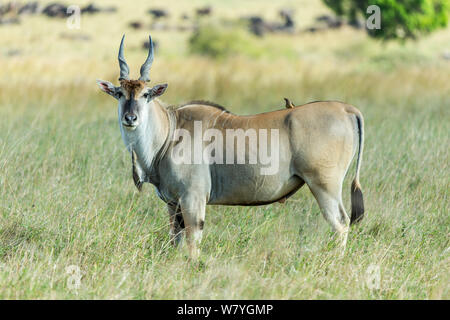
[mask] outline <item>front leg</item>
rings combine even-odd
[[[170,237],[172,245],[176,247],[180,245],[182,243],[183,237],[183,233],[185,226],[183,218],[181,211],[181,208],[179,204],[169,204],[167,205],[168,209],[170,222]]]
[[[186,240],[189,252],[190,258],[193,260],[197,260],[200,252],[199,247],[202,237],[203,230],[205,218],[206,197],[202,197],[201,195],[193,193],[189,193],[181,198],[180,201],[181,210],[185,225],[186,235]]]
[[[137,156],[134,150],[131,151],[132,155],[132,174],[134,183],[139,192],[142,190],[142,186],[145,180],[145,176],[142,169],[137,161]]]

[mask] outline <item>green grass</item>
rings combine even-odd
[[[18,114],[2,109],[0,129],[3,133],[0,148],[1,183],[0,234],[0,297],[5,298],[284,298],[448,298],[449,226],[448,204],[449,116],[447,101],[436,92],[424,101],[419,97],[406,103],[392,98],[387,105],[360,97],[358,105],[366,116],[366,145],[362,173],[362,182],[367,208],[366,220],[351,230],[346,255],[342,258],[329,246],[333,236],[306,187],[286,203],[253,208],[208,206],[201,266],[192,265],[187,260],[185,250],[173,250],[168,243],[168,219],[164,204],[156,197],[152,187],[148,184],[139,195],[132,184],[129,156],[123,148],[111,100],[104,99],[101,106],[90,109],[88,104],[76,112],[58,102],[44,111],[37,107]],[[372,263],[381,267],[381,287],[377,290],[369,290],[365,284],[365,272]],[[66,267],[73,264],[80,267],[83,273],[78,294],[68,289]],[[347,180],[343,194],[348,207],[349,184]]]
[[[355,31],[343,30],[318,36],[296,35],[291,46],[304,46],[297,61],[289,57],[271,59],[240,56],[218,61],[196,56],[157,56],[151,81],[167,81],[170,89],[162,99],[170,103],[179,103],[195,98],[204,98],[222,103],[235,113],[244,114],[274,110],[284,105],[282,99],[285,95],[297,104],[312,100],[329,99],[343,100],[358,107],[365,115],[366,141],[361,176],[367,216],[360,224],[351,228],[345,255],[336,250],[332,232],[306,186],[285,203],[258,207],[208,206],[200,263],[189,263],[186,249],[176,250],[169,245],[168,216],[165,206],[157,197],[152,186],[146,184],[142,193],[137,192],[132,182],[130,157],[123,145],[117,123],[115,101],[96,89],[95,78],[116,79],[116,43],[97,59],[88,46],[99,45],[97,41],[86,44],[81,53],[91,52],[85,63],[73,65],[77,58],[67,50],[67,62],[59,52],[71,44],[58,44],[51,55],[58,56],[56,69],[47,69],[54,78],[44,73],[47,58],[32,54],[0,62],[4,70],[15,70],[9,79],[0,79],[0,280],[0,299],[89,299],[158,299],[271,299],[449,299],[450,236],[449,189],[450,102],[449,63],[427,49],[443,50],[448,33],[441,33],[419,42],[402,46],[377,44]],[[71,290],[66,267],[77,265],[82,274],[79,290]],[[380,287],[370,289],[367,273],[375,266],[380,268]],[[130,50],[131,71],[136,74],[139,61],[145,58],[144,52]],[[344,184],[344,202],[349,212],[350,181],[354,174],[354,164]],[[290,37],[274,36],[261,41],[273,41],[288,47]],[[324,44],[316,52],[320,59],[315,61],[312,50],[319,42]],[[345,54],[348,44],[360,49]],[[415,63],[422,55],[428,57],[423,63]],[[410,55],[415,47],[418,53]]]

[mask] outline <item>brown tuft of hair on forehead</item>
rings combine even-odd
[[[134,97],[138,96],[141,91],[145,88],[145,82],[140,80],[120,80],[121,87],[127,92],[130,97],[132,96]]]

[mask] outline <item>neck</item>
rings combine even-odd
[[[133,131],[129,131],[121,126],[122,137],[129,151],[134,150],[136,154],[138,163],[144,172],[150,175],[152,174],[155,159],[165,143],[169,133],[169,120],[167,112],[163,106],[156,100],[152,100],[147,107],[147,114],[143,115],[143,122]]]

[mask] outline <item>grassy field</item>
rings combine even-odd
[[[94,80],[99,78],[117,82],[118,70],[116,56],[121,34],[127,33],[126,58],[134,76],[147,53],[140,47],[149,30],[135,31],[126,26],[132,20],[148,21],[148,1],[139,0],[132,7],[119,0],[99,1],[99,5],[118,5],[118,13],[83,16],[80,30],[67,29],[65,20],[35,16],[24,19],[21,25],[0,27],[0,298],[5,299],[295,299],[450,299],[450,226],[449,203],[450,61],[442,58],[443,53],[450,50],[450,29],[442,30],[416,42],[382,43],[368,39],[364,32],[346,27],[314,34],[299,32],[294,35],[270,35],[253,41],[269,52],[256,58],[241,54],[218,60],[190,54],[187,45],[189,32],[151,31],[159,46],[151,74],[153,83],[169,82],[167,93],[161,98],[171,105],[194,99],[205,99],[218,102],[236,114],[249,114],[282,108],[285,95],[297,104],[323,99],[345,101],[358,107],[365,115],[366,141],[361,176],[366,208],[366,219],[351,229],[346,252],[342,258],[334,248],[333,234],[306,186],[285,203],[258,207],[207,207],[201,263],[189,263],[185,249],[175,250],[169,245],[168,220],[165,204],[157,198],[152,186],[147,184],[139,195],[132,182],[130,157],[123,145],[117,122],[117,107],[114,101],[99,91]],[[256,13],[275,20],[277,9],[284,6],[295,7],[299,30],[308,27],[317,15],[329,13],[320,1],[234,1],[214,2],[215,15],[229,19]],[[164,3],[172,14],[169,23],[178,24],[176,16],[208,2],[202,1],[179,2],[171,0]],[[350,182],[355,172],[353,167],[344,184],[344,202],[349,211]],[[91,36],[91,41],[72,41],[60,36],[71,33]],[[18,50],[18,55],[9,55],[10,50]]]

